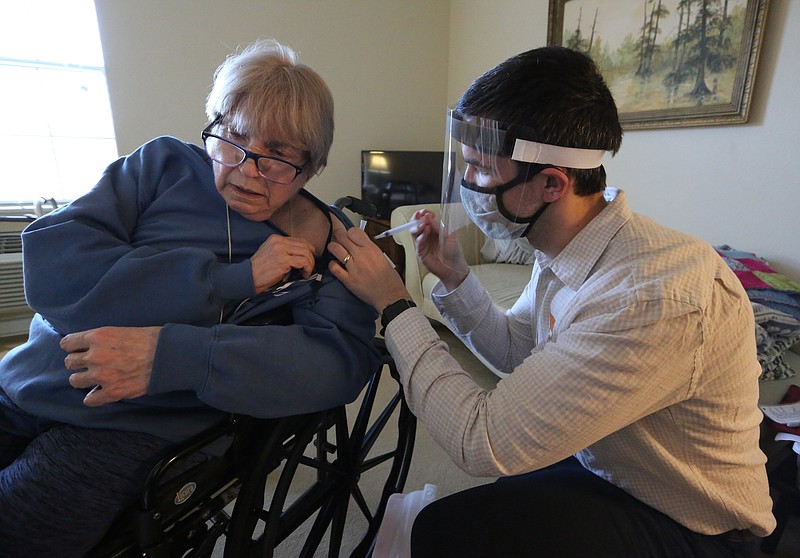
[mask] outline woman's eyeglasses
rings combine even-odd
[[[230,140],[212,133],[209,131],[215,123],[211,123],[202,133],[202,137],[206,152],[212,160],[227,167],[236,167],[242,164],[248,158],[253,160],[260,175],[268,181],[280,184],[290,184],[303,172],[305,165],[298,166],[284,160],[271,156],[261,155],[250,151]]]

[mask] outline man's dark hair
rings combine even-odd
[[[462,96],[456,109],[459,114],[488,118],[530,129],[525,139],[559,146],[606,150],[615,155],[622,143],[622,131],[615,102],[609,89],[591,58],[579,52],[559,46],[549,46],[528,51],[510,58],[476,79]],[[575,194],[586,195],[601,191],[605,186],[606,171],[602,166],[596,169],[569,169],[568,173],[575,177]]]

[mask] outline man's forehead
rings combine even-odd
[[[473,146],[462,143],[461,148],[462,157],[466,163],[477,165],[483,167],[496,167],[497,165],[510,160],[510,157],[501,156],[491,153],[487,153]]]
[[[502,127],[501,123],[483,118],[466,115],[462,115],[450,114],[448,118],[449,133],[453,139],[461,143],[475,146],[486,151],[496,151],[503,148],[506,138],[506,132]]]

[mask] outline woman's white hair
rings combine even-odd
[[[263,39],[255,42],[240,52],[230,55],[216,70],[212,89],[206,102],[206,113],[210,122],[221,118],[239,133],[254,137],[262,137],[308,152],[310,164],[306,172],[309,176],[320,173],[326,164],[334,133],[333,100],[329,89],[324,81],[314,70],[302,63],[294,50],[272,39]]]

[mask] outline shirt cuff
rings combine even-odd
[[[471,270],[463,282],[456,288],[451,291],[447,292],[441,282],[437,283],[432,290],[431,298],[437,309],[457,333],[461,334],[469,332],[475,329],[485,314],[485,307],[492,304],[488,294],[475,273]]]

